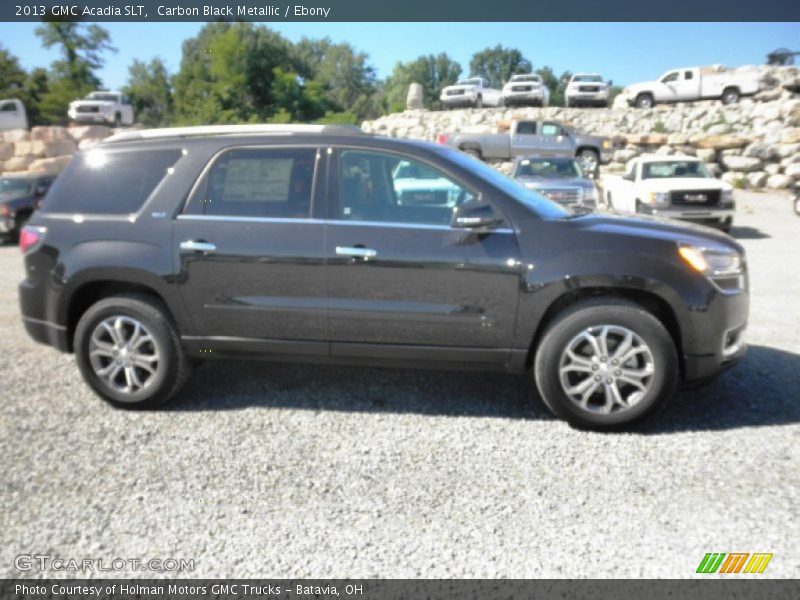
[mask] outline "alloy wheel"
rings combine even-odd
[[[138,320],[128,316],[119,315],[106,318],[95,327],[89,341],[89,356],[91,366],[96,376],[109,388],[121,394],[132,395],[151,385],[156,378],[161,362],[158,348],[150,331]]]

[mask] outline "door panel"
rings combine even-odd
[[[542,122],[539,140],[542,155],[547,156],[572,156],[574,145],[571,139],[566,133],[561,125],[557,123]]]
[[[365,346],[351,346],[345,352],[364,352],[372,344],[414,345],[439,347],[510,348],[520,285],[519,254],[515,237],[507,223],[495,231],[478,234],[448,226],[452,206],[476,196],[426,164],[383,152],[345,151],[334,156],[342,170],[331,168],[331,215],[326,234],[328,326],[333,349],[340,342],[358,342]],[[487,354],[502,362],[508,355],[500,352]],[[408,204],[406,191],[410,188],[417,190]],[[398,163],[412,166],[409,172],[397,167]],[[419,176],[393,178],[408,172]]]
[[[185,211],[175,222],[173,240],[180,275],[177,282],[183,301],[192,317],[197,336],[256,338],[290,340],[325,340],[324,223],[311,218],[311,196],[322,193],[314,187],[314,172],[321,169],[316,148],[238,148],[223,153],[214,163],[193,194]]]

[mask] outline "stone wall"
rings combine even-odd
[[[42,174],[55,174],[61,171],[77,150],[89,148],[112,133],[111,128],[104,126],[90,125],[88,126],[75,126],[67,128],[55,126],[35,127],[30,130],[12,130],[0,132],[0,173],[9,172],[30,172]]]
[[[762,89],[755,97],[742,99],[739,103],[725,106],[719,100],[656,106],[646,110],[617,105],[611,108],[563,108],[469,109],[446,111],[410,110],[363,123],[362,128],[368,132],[391,136],[435,141],[440,134],[462,131],[481,132],[504,132],[514,119],[553,119],[573,126],[581,131],[612,137],[615,143],[613,162],[601,169],[605,171],[621,171],[627,161],[643,153],[674,154],[681,153],[701,157],[715,174],[739,187],[783,189],[800,183],[800,96],[783,87],[800,78],[798,67],[759,67],[762,77]],[[511,163],[500,163],[498,167],[506,171]]]

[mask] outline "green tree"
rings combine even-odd
[[[397,63],[386,83],[386,92],[389,108],[397,110],[404,110],[409,85],[414,82],[422,84],[423,89],[423,102],[426,107],[433,110],[438,110],[442,108],[439,98],[441,89],[446,86],[454,84],[462,73],[462,69],[459,63],[453,60],[445,52],[437,55],[432,54],[419,57],[413,61],[405,63]]]
[[[18,58],[5,49],[1,44],[0,47],[0,97],[4,98],[11,97],[19,97],[26,80],[26,74],[19,64]]]
[[[46,122],[62,122],[66,120],[66,112],[70,101],[74,100],[99,87],[101,83],[95,72],[104,65],[103,53],[116,50],[110,43],[110,37],[107,30],[95,24],[89,25],[76,22],[58,21],[48,21],[36,28],[35,32],[41,39],[45,48],[58,47],[63,58],[54,62],[51,67],[48,86],[41,99],[39,108],[42,119]]]
[[[551,67],[545,66],[536,70],[536,73],[540,75],[543,81],[550,91],[550,106],[564,106],[565,102],[564,95],[567,83],[572,76],[572,72],[566,71],[561,74],[560,78],[556,76]]]
[[[328,100],[339,111],[345,110],[363,117],[368,116],[373,106],[371,100],[376,90],[376,78],[375,69],[368,62],[368,54],[357,51],[348,43],[333,43],[329,38],[317,39],[302,38],[294,47],[292,53],[299,72],[306,80],[311,80],[322,85]]]
[[[505,48],[499,44],[494,47],[488,47],[472,56],[470,63],[471,76],[483,77],[489,80],[494,87],[499,87],[509,80],[512,75],[531,72],[532,67],[531,62],[522,55],[521,51],[515,48]]]
[[[129,80],[123,91],[130,97],[136,120],[148,126],[164,126],[169,124],[172,117],[173,107],[173,99],[169,73],[162,59],[157,57],[146,63],[135,59],[129,68]]]

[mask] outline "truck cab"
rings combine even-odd
[[[25,107],[22,101],[18,99],[4,99],[0,101],[0,130],[24,129],[28,129],[28,121]]]

